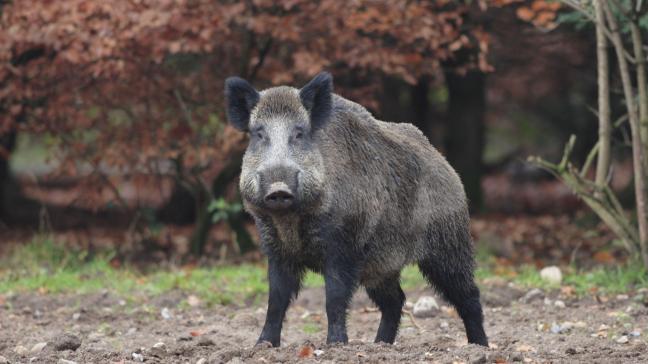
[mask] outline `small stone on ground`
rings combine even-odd
[[[80,338],[74,335],[70,334],[63,334],[53,340],[53,345],[55,350],[58,351],[70,350],[75,351],[80,347],[82,342]]]
[[[433,297],[429,296],[423,296],[415,303],[413,310],[413,315],[416,317],[423,318],[432,317],[436,315],[439,311],[439,307],[436,301]]]
[[[544,268],[540,271],[540,275],[543,280],[549,283],[554,284],[560,284],[562,280],[562,274],[560,269],[556,266],[550,266]]]

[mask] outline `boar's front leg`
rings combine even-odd
[[[346,328],[346,324],[347,310],[351,300],[354,291],[358,284],[358,277],[359,263],[351,252],[346,252],[335,249],[335,251],[329,251],[325,263],[324,272],[326,299],[326,308],[328,323],[328,328],[327,343],[348,343],[348,338]]]
[[[274,348],[280,346],[280,338],[283,322],[287,309],[291,302],[298,294],[303,274],[303,270],[292,266],[276,258],[270,257],[268,263],[269,294],[268,307],[265,324],[257,343],[270,342]]]

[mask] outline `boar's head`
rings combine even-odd
[[[227,78],[225,85],[227,115],[230,122],[235,128],[249,133],[250,139],[243,161],[240,183],[240,191],[248,209],[278,214],[293,211],[305,211],[316,208],[322,199],[325,172],[319,143],[318,132],[324,127],[331,117],[332,107],[332,76],[327,73],[320,73],[301,89],[285,86],[275,87],[259,92],[246,81],[237,77]]]

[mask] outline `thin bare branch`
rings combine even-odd
[[[579,12],[587,17],[591,21],[597,25],[596,17],[592,13],[582,6],[580,2],[572,0],[560,0],[561,2]],[[613,36],[610,30],[603,24],[603,30],[607,38],[612,41]],[[631,54],[624,50],[624,54],[626,58],[629,62],[634,63],[635,61]]]

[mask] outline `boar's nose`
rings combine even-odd
[[[266,195],[265,194],[264,200],[268,208],[277,210],[281,209],[285,209],[289,207],[293,204],[294,200],[294,195],[290,190],[287,184],[283,182],[276,182],[271,184]]]

